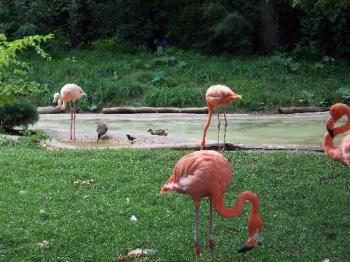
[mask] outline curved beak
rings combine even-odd
[[[258,241],[259,237],[259,229],[258,229],[255,234],[250,237],[244,246],[243,246],[237,251],[240,253],[246,252],[254,248],[256,245]]]
[[[326,124],[326,127],[328,132],[330,136],[334,138],[334,122],[333,118],[329,118]]]
[[[242,96],[241,95],[233,94],[232,97],[234,99],[242,99]]]

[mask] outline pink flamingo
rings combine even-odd
[[[206,100],[208,108],[208,116],[207,120],[203,129],[203,134],[201,144],[201,150],[205,149],[207,131],[211,121],[212,115],[216,107],[224,107],[232,101],[236,99],[241,99],[241,96],[236,94],[228,87],[224,85],[216,85],[209,87],[206,93]],[[227,125],[228,125],[225,112],[224,113],[225,126],[224,137],[224,143],[222,151],[224,151],[225,145],[226,133]],[[219,143],[219,138],[220,124],[219,111],[218,113],[218,145]]]
[[[67,84],[62,87],[60,93],[55,93],[53,103],[57,103],[58,102],[59,107],[60,105],[61,110],[65,110],[67,104],[71,102],[70,107],[71,118],[70,119],[70,140],[74,139],[75,141],[75,121],[76,117],[75,112],[76,112],[75,105],[75,101],[79,99],[80,97],[85,95],[86,97],[86,94],[82,89],[81,87],[75,84]],[[72,134],[72,125],[74,130],[73,133],[73,137]]]
[[[238,251],[244,252],[254,248],[258,240],[259,234],[263,227],[261,218],[259,214],[259,201],[256,195],[249,191],[245,191],[238,196],[236,203],[231,209],[224,206],[224,195],[230,183],[232,176],[232,168],[230,162],[221,154],[215,151],[201,150],[186,155],[180,159],[174,167],[173,174],[168,180],[166,184],[161,188],[160,192],[173,191],[190,195],[194,201],[195,207],[195,241],[196,261],[200,261],[201,246],[199,239],[199,213],[200,203],[203,197],[209,197],[209,232],[208,236],[209,240],[209,246],[212,260],[215,260],[214,254],[213,223],[213,209],[214,207],[218,214],[224,217],[235,217],[241,214],[246,199],[252,203],[252,207],[248,221],[249,238],[245,245]]]
[[[350,168],[350,135],[347,135],[342,141],[339,147],[337,148],[334,147],[334,137],[347,131],[350,130],[350,107],[346,105],[341,103],[337,103],[330,108],[330,117],[327,122],[327,131],[324,135],[323,140],[323,144],[324,150],[326,154],[329,158],[342,163],[346,166]],[[334,127],[335,123],[344,115],[346,115],[348,119],[344,125],[338,127]]]

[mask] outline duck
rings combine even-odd
[[[149,129],[146,131],[151,133],[151,135],[166,136],[169,134],[165,131],[168,129],[163,130],[165,129],[159,129],[155,130],[151,129]]]
[[[98,135],[97,142],[98,142],[101,137],[105,135],[106,135],[106,134],[108,130],[108,128],[106,124],[107,123],[99,122],[97,126],[97,127],[96,131]]]
[[[135,137],[134,137],[128,134],[126,134],[126,135],[128,139],[131,143],[134,143],[134,140],[137,138]]]

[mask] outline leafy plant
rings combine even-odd
[[[165,72],[161,71],[155,73],[152,82],[155,86],[165,86],[169,87],[176,86],[176,81],[172,78],[167,76]]]
[[[302,90],[301,93],[301,99],[300,97],[299,101],[301,104],[306,106],[311,104],[314,97],[314,94],[306,90]]]
[[[4,34],[0,34],[0,100],[4,101],[16,97],[23,97],[33,93],[40,94],[42,91],[39,84],[28,77],[29,64],[17,58],[19,52],[21,52],[30,47],[34,48],[37,54],[42,57],[49,60],[50,56],[40,47],[40,44],[47,41],[53,37],[53,35],[39,36],[40,35],[26,37],[9,42]]]
[[[0,105],[0,125],[3,130],[7,131],[11,130],[16,126],[22,126],[26,129],[29,124],[33,124],[38,121],[39,117],[35,107],[27,102],[17,102],[13,103]]]
[[[286,54],[282,53],[278,53],[276,52],[272,57],[271,55],[269,62],[267,63],[271,66],[281,66],[285,68],[289,71],[291,72],[295,72],[299,70],[301,68],[301,64],[297,62],[295,62],[293,57],[287,56]]]
[[[204,106],[203,97],[203,91],[198,88],[166,88],[153,88],[147,91],[145,95],[145,101],[146,105],[151,106],[173,106],[179,107],[200,106]]]

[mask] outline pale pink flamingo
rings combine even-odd
[[[195,207],[195,241],[196,261],[200,261],[201,246],[199,239],[199,222],[200,224],[199,212],[200,204],[203,197],[209,197],[209,228],[208,239],[212,260],[215,260],[214,254],[213,223],[213,207],[220,216],[232,218],[238,216],[242,211],[246,200],[251,201],[252,205],[248,223],[249,238],[245,245],[238,251],[242,252],[247,251],[255,247],[262,227],[262,220],[259,214],[259,201],[257,196],[253,193],[249,191],[245,191],[238,196],[236,203],[231,209],[224,206],[224,195],[230,183],[232,176],[232,168],[230,162],[221,154],[215,151],[201,150],[186,155],[180,159],[174,167],[173,174],[168,180],[166,184],[161,188],[160,192],[173,191],[190,195],[194,201]]]
[[[350,130],[350,107],[346,105],[341,103],[337,103],[330,108],[330,117],[327,122],[327,131],[324,135],[323,140],[323,144],[324,150],[327,156],[332,159],[340,162],[346,166],[350,168],[350,134],[343,138],[341,143],[338,148],[334,148],[334,137],[338,135],[346,132]],[[348,118],[346,123],[338,127],[334,127],[335,123],[345,114]]]
[[[201,144],[201,150],[205,149],[207,131],[211,121],[212,115],[216,107],[220,107],[222,108],[233,100],[242,98],[241,96],[236,94],[228,87],[224,85],[216,85],[209,87],[206,93],[206,100],[208,108],[208,116],[207,120],[203,129],[203,134]],[[225,124],[224,139],[224,144],[222,150],[223,152],[225,148],[226,130],[228,125],[225,112],[224,113]],[[219,145],[219,138],[220,124],[219,111],[218,113],[218,147]]]
[[[60,110],[65,110],[66,106],[70,103],[70,111],[71,115],[70,122],[70,140],[75,139],[75,121],[76,117],[75,112],[76,112],[75,105],[76,100],[77,100],[82,96],[86,95],[86,94],[82,89],[81,87],[75,84],[67,84],[62,87],[60,93],[55,93],[53,103],[57,103],[58,101],[58,106],[62,109]],[[72,134],[72,125],[73,127],[73,137]]]

